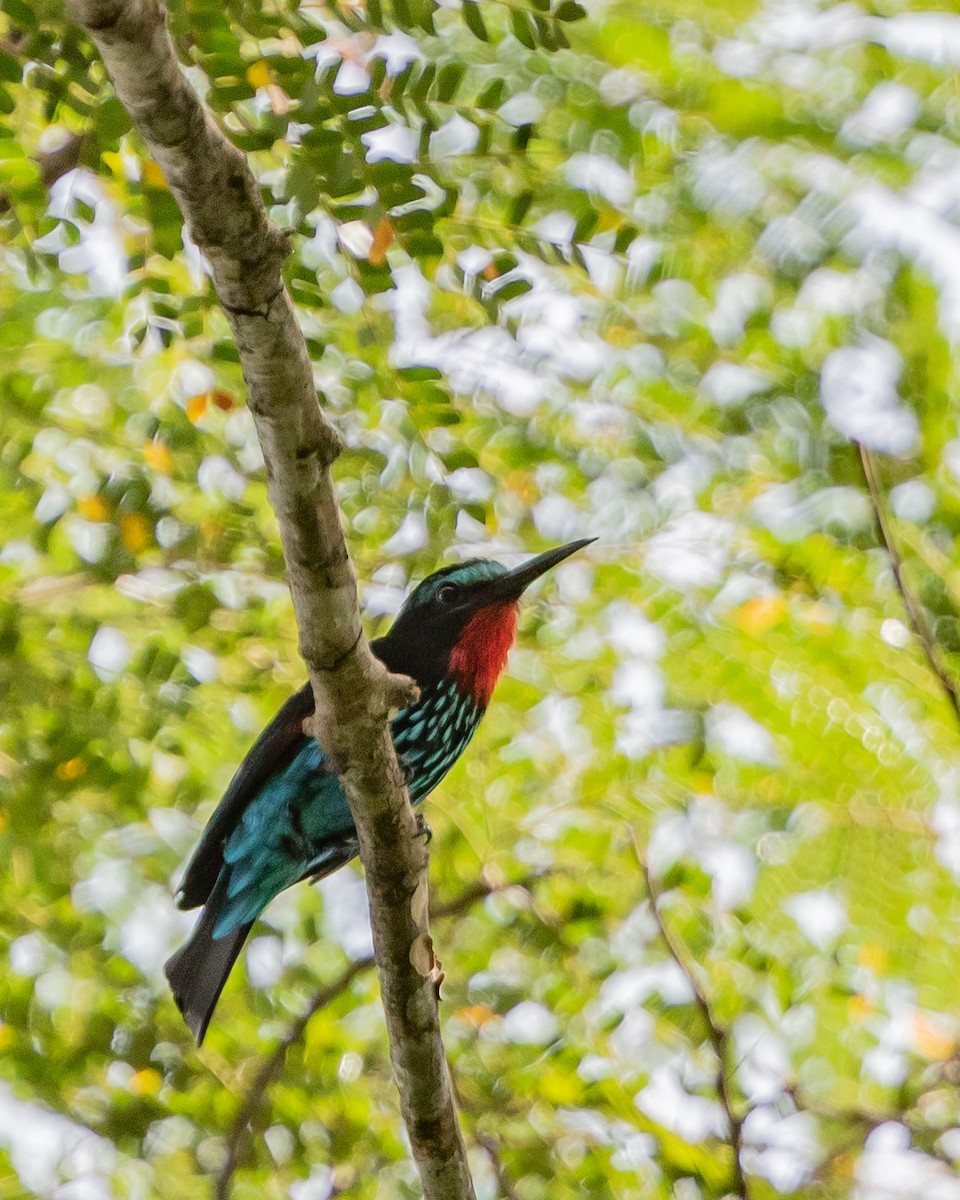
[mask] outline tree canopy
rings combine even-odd
[[[435,943],[446,974],[440,1015],[481,1198],[960,1197],[957,979],[960,975],[960,713],[952,683],[960,654],[960,404],[955,346],[960,333],[960,17],[911,4],[674,0],[306,3],[182,0],[169,18],[187,78],[255,171],[272,219],[291,233],[288,280],[327,412],[347,445],[334,469],[369,632],[383,632],[408,586],[442,563],[479,554],[510,558],[579,536],[599,537],[526,604],[507,676],[465,758],[428,802]],[[0,953],[0,1194],[177,1197],[220,1195],[393,1200],[419,1194],[399,1122],[357,874],[288,892],[267,911],[197,1053],[166,989],[161,966],[194,919],[175,910],[171,885],[253,736],[304,677],[276,530],[230,331],[162,175],[133,132],[92,46],[56,2],[5,0],[0,17],[0,541]]]

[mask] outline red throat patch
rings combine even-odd
[[[462,691],[470,693],[478,705],[483,708],[487,706],[499,677],[505,666],[510,648],[515,640],[518,606],[514,601],[489,605],[475,614],[464,628],[450,655],[450,670]]]

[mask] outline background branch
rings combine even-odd
[[[960,724],[960,694],[944,663],[934,634],[928,623],[922,604],[905,579],[902,559],[894,537],[875,459],[868,447],[858,441],[857,446],[879,536],[889,558],[896,586],[904,603],[910,624],[922,648],[929,665],[940,684],[959,726]]]
[[[474,1137],[478,1146],[484,1150],[496,1178],[499,1195],[504,1200],[520,1200],[510,1180],[499,1152],[499,1146],[496,1140],[487,1134],[475,1133]]]
[[[215,1182],[215,1200],[227,1200],[238,1161],[245,1133],[263,1100],[267,1089],[279,1074],[288,1050],[300,1040],[313,1016],[347,990],[356,978],[376,964],[373,956],[364,956],[349,964],[336,979],[316,993],[301,1016],[291,1023],[286,1033],[262,1063],[244,1096],[226,1134],[226,1155]],[[490,882],[482,876],[449,900],[431,907],[430,916],[434,920],[463,915],[479,900],[497,892],[518,888],[526,889],[539,880],[551,874],[550,870],[529,873],[516,881]]]
[[[362,634],[354,573],[347,553],[329,469],[340,450],[340,439],[318,405],[311,364],[280,269],[289,251],[287,237],[267,220],[259,190],[245,159],[214,124],[181,71],[158,0],[71,0],[70,9],[96,42],[118,96],[153,154],[182,212],[190,235],[205,257],[235,338],[266,468],[269,497],[277,517],[303,654],[316,698],[315,732],[325,752],[339,765],[358,833],[370,904],[372,930],[394,1069],[411,1144],[427,1198],[471,1198],[473,1193],[440,1035],[432,943],[429,938],[425,846],[418,837],[387,726],[390,711],[416,695],[411,681],[390,676],[374,656]]]
[[[750,1194],[742,1165],[743,1131],[744,1120],[735,1108],[728,1072],[729,1050],[729,1032],[715,1018],[710,1004],[684,946],[673,936],[660,909],[660,896],[635,833],[631,828],[631,835],[651,903],[651,910],[661,938],[670,956],[686,979],[692,991],[694,1002],[705,1024],[717,1061],[716,1090],[728,1123],[733,1154],[733,1191],[742,1200],[749,1200]]]
[[[228,1200],[245,1132],[263,1101],[267,1089],[280,1072],[288,1049],[301,1038],[311,1018],[322,1008],[331,1003],[350,986],[357,977],[370,969],[376,960],[371,956],[364,956],[351,963],[335,980],[315,994],[304,1013],[293,1022],[284,1037],[263,1061],[245,1094],[226,1134],[226,1155],[215,1181],[215,1200]]]

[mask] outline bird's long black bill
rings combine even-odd
[[[585,538],[568,543],[539,555],[490,583],[489,589],[484,598],[487,603],[498,600],[517,600],[531,583],[552,568],[582,548],[596,541],[596,538]]]

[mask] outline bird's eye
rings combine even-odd
[[[459,589],[455,584],[447,583],[440,586],[437,591],[436,596],[438,603],[445,605],[449,605],[455,601],[457,597]]]

